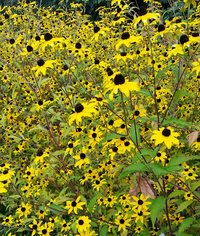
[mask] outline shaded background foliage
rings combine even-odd
[[[95,21],[99,19],[99,16],[98,11],[95,10],[101,6],[111,7],[110,6],[111,0],[89,0],[85,2],[85,12],[83,13],[91,15],[91,20],[94,21]],[[36,0],[36,2],[39,6],[41,4],[42,7],[45,7],[54,6],[55,11],[58,8],[60,0]],[[168,0],[159,0],[163,7],[162,11],[166,12],[165,17],[165,19],[167,19],[172,16],[174,15],[174,14]],[[15,6],[18,4],[18,0],[0,0],[0,5],[3,6]],[[64,0],[63,4],[62,5],[66,8],[70,8],[70,3],[74,2],[79,3],[83,3],[83,1],[81,0]],[[140,7],[143,6],[147,6],[147,5],[143,0],[139,0],[135,1],[136,0],[131,0],[128,2],[135,4],[137,1],[137,3]],[[181,7],[184,5],[183,2],[181,2],[176,6]],[[178,10],[175,9],[175,13],[178,13]],[[31,1],[33,0],[29,0]]]

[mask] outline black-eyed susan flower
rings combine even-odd
[[[194,62],[191,64],[195,67],[191,70],[193,71],[196,71],[196,75],[198,75],[200,71],[200,60],[198,59],[199,60]]]
[[[112,207],[116,202],[117,204],[117,197],[115,196],[110,196],[104,200],[105,205],[108,206]]]
[[[82,121],[82,117],[92,117],[92,113],[96,113],[97,112],[95,108],[94,107],[94,103],[86,104],[88,103],[77,103],[74,109],[75,109],[75,112],[69,116],[69,125],[71,126],[74,120],[78,124]]]
[[[0,183],[0,194],[3,193],[7,192],[7,189],[6,189],[4,184],[1,182]]]
[[[128,223],[132,220],[127,218],[129,218],[129,215],[127,214],[124,216],[119,216],[116,220],[115,218],[115,222],[118,226],[118,231],[120,231],[122,229],[124,232],[126,230],[126,226],[132,226]]]
[[[150,196],[146,196],[144,199],[143,192],[140,196],[140,198],[138,198],[134,196],[131,197],[134,199],[134,202],[131,203],[134,205],[133,209],[137,209],[139,211],[146,210],[144,211],[148,210],[148,209],[147,205],[151,204],[151,202],[147,202],[147,200],[149,197]]]
[[[90,223],[91,221],[88,216],[82,216],[77,219],[79,220],[76,220],[76,227],[78,231],[78,232],[82,232],[87,230],[87,229],[91,227]]]
[[[48,60],[46,61],[42,59],[39,59],[37,62],[37,66],[33,67],[32,70],[34,71],[36,70],[35,76],[38,77],[38,76],[41,72],[43,75],[46,75],[46,72],[47,68],[52,68],[52,69],[54,68],[53,63],[56,63],[56,60]]]
[[[169,150],[173,144],[179,145],[179,141],[176,137],[180,136],[179,135],[179,133],[175,132],[174,131],[171,127],[166,127],[168,128],[163,127],[158,130],[154,130],[152,135],[151,140],[154,139],[155,139],[155,145],[157,145],[164,142],[164,143],[167,147]]]
[[[137,210],[133,210],[136,212],[133,214],[132,213],[132,217],[135,217],[135,222],[137,223],[138,220],[142,221],[140,222],[143,223],[144,221],[144,216],[150,215],[151,213],[144,210],[139,210],[141,211]]]
[[[4,170],[0,175],[0,181],[3,181],[9,179],[13,178],[11,177],[15,175],[15,171],[14,171],[10,169],[11,170]]]
[[[68,231],[70,228],[71,222],[68,222],[68,223],[64,220],[60,223],[62,226],[61,232],[64,231]]]
[[[4,218],[2,224],[5,225],[10,226],[13,222],[13,218],[10,214],[9,216]]]
[[[70,214],[73,210],[75,214],[78,214],[77,210],[79,209],[83,210],[82,206],[85,205],[85,202],[80,202],[80,195],[76,200],[72,201],[67,201],[66,206],[64,208],[68,210],[68,214]]]
[[[22,216],[26,217],[30,214],[32,210],[32,206],[28,203],[25,204],[23,201],[21,205],[16,211],[16,214],[19,214],[19,217],[23,217]]]
[[[182,217],[181,218],[180,213],[176,214],[173,216],[173,224],[176,224],[177,225],[183,221],[184,217]]]
[[[45,215],[48,215],[45,211],[41,209],[42,210],[37,210],[39,211],[35,214],[37,215],[40,220],[41,218],[44,219]],[[47,210],[46,207],[45,210]]]
[[[50,236],[50,232],[54,230],[52,229],[51,228],[46,222],[45,224],[39,227],[39,229],[38,233],[42,236]]]
[[[83,147],[82,152],[79,154],[72,157],[77,160],[79,160],[75,163],[75,167],[79,166],[77,167],[81,168],[83,166],[81,165],[87,164],[91,163],[90,162],[89,158],[86,156],[86,151],[85,147]]]
[[[113,81],[106,81],[104,87],[105,85],[106,91],[104,92],[107,92],[111,90],[111,92],[109,96],[110,100],[113,100],[113,95],[117,93],[119,89],[122,93],[123,93],[128,97],[130,95],[130,91],[139,91],[140,89],[139,84],[136,82],[130,82],[127,80],[125,78],[121,73],[122,72],[116,72],[113,77]]]
[[[121,37],[120,41],[119,39],[115,46],[117,51],[118,51],[121,45],[126,45],[126,47],[130,47],[131,45],[131,43],[140,43],[142,41],[143,37],[141,36],[131,36],[129,32],[123,32],[121,36]]]
[[[34,236],[37,232],[37,231],[39,228],[42,222],[42,221],[37,222],[36,219],[33,219],[33,223],[28,226],[32,229],[32,233],[31,236]]]
[[[148,20],[152,19],[151,20],[153,19],[158,20],[159,17],[160,19],[160,14],[158,13],[148,13],[146,9],[147,8],[141,7],[140,6],[138,13],[138,17],[133,20],[134,27],[136,28],[137,24],[141,21],[145,24],[143,25],[147,25],[148,21]]]
[[[92,185],[94,189],[96,189],[98,192],[100,188],[103,184],[107,184],[106,183],[105,179],[101,178],[97,179],[93,182],[93,184]]]
[[[184,194],[184,198],[187,200],[192,200],[194,196],[191,192],[187,191],[189,192],[187,192]]]

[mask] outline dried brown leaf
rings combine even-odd
[[[136,186],[131,188],[129,192],[128,192],[130,196],[130,197],[135,196],[137,196],[137,194],[139,191],[143,193],[144,197],[148,196],[149,194],[149,198],[150,198],[154,199],[155,197],[154,193],[150,185],[156,183],[150,179],[147,179],[140,177],[138,173],[135,175],[137,175],[136,182]],[[134,201],[132,197],[130,200],[132,202]],[[133,185],[133,183],[130,184]]]
[[[191,133],[186,136],[187,140],[188,138],[189,146],[190,146],[195,142],[198,137],[199,133],[198,131],[195,131]]]

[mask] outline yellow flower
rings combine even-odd
[[[155,139],[155,145],[157,146],[159,144],[164,142],[164,143],[167,147],[169,149],[171,148],[172,144],[177,144],[177,145],[179,144],[179,140],[174,137],[180,136],[179,135],[176,131],[175,133],[171,127],[164,128],[166,127],[163,127],[158,130],[153,131],[153,136],[152,134],[151,140],[154,139]]]
[[[82,120],[82,117],[88,116],[86,117],[92,117],[92,113],[96,113],[97,112],[95,108],[94,107],[94,103],[89,104],[83,103],[78,103],[77,105],[76,103],[75,109],[75,113],[73,113],[73,114],[69,116],[69,125],[71,126],[74,120],[75,120],[78,125]]]
[[[129,223],[129,221],[132,219],[126,219],[128,218],[128,214],[124,215],[126,216],[119,216],[116,220],[115,218],[115,223],[120,226],[118,226],[118,230],[119,232],[122,228],[124,232],[126,230],[126,226],[131,226]]]
[[[122,32],[121,39],[116,43],[116,47],[115,45],[117,51],[118,51],[121,45],[126,45],[128,47],[132,46],[131,45],[131,43],[136,42],[134,43],[138,43],[144,38],[141,36],[130,36],[129,32],[124,32],[123,34]]]
[[[32,68],[32,70],[36,70],[35,76],[37,77],[40,73],[40,72],[44,75],[46,75],[46,72],[47,68],[52,68],[52,69],[54,68],[53,63],[57,62],[55,61],[57,60],[49,60],[45,62],[43,59],[41,59],[37,61],[37,63],[38,65]]]
[[[192,69],[192,73],[194,71],[196,71],[196,75],[198,75],[200,71],[200,60],[197,61],[199,62],[193,62],[192,65],[196,66]]]
[[[126,80],[125,79],[123,75],[119,72],[115,73],[114,73],[112,77],[113,78],[113,82],[111,81],[105,81],[105,87],[107,90],[105,92],[112,90],[109,96],[110,100],[113,100],[113,94],[116,94],[118,91],[119,90],[123,93],[128,97],[130,93],[130,91],[139,91],[140,89],[139,84],[136,82],[130,82]]]
[[[136,201],[132,202],[133,206],[134,204],[133,210],[137,208],[138,211],[147,210],[148,210],[147,204],[148,205],[152,203],[150,202],[146,202],[146,200],[147,200],[149,196],[146,196],[144,199],[143,192],[140,197],[141,198],[138,198],[134,196],[131,197]]]
[[[75,200],[77,201],[67,201],[67,205],[63,208],[68,209],[68,214],[70,214],[73,210],[75,214],[78,214],[77,210],[79,209],[83,210],[82,206],[86,203],[84,202],[79,202],[80,200],[80,196]]]
[[[81,216],[81,218],[80,216],[76,222],[76,228],[77,228],[79,233],[80,233],[87,230],[89,227],[90,229],[90,225],[91,219],[90,221],[89,217],[85,216]]]
[[[27,217],[27,215],[31,213],[32,208],[30,204],[28,203],[26,204],[22,202],[22,205],[16,210],[16,214],[19,214],[19,217],[23,216]]]

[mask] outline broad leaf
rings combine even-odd
[[[91,200],[89,203],[88,208],[90,213],[92,213],[92,211],[96,202],[96,201],[98,197],[101,193],[97,193]]]
[[[134,143],[135,144],[139,146],[140,146],[140,134],[138,126],[133,123],[131,126],[130,131],[130,135]]]
[[[176,214],[183,211],[184,210],[191,204],[195,201],[193,200],[188,200],[190,201],[186,201],[182,203],[178,206],[178,208],[175,213]]]
[[[162,210],[165,203],[165,198],[163,197],[159,197],[155,199],[154,199],[151,205],[150,206],[151,215],[150,216],[152,222],[153,228],[156,220],[156,218],[157,218],[160,211],[161,210]]]
[[[180,226],[179,227],[179,231],[178,231],[180,235],[186,228],[190,227],[190,226],[194,221],[195,219],[192,217],[184,219]]]

